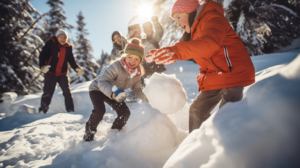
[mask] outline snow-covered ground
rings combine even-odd
[[[106,105],[107,112],[98,127],[94,142],[82,142],[84,128],[92,109],[92,105],[88,93],[89,82],[71,86],[75,107],[75,113],[66,113],[61,89],[57,88],[52,100],[49,112],[45,114],[37,113],[40,102],[41,93],[37,94],[17,97],[12,93],[7,93],[4,98],[4,102],[0,104],[0,167],[51,167],[56,168],[65,167],[80,168],[84,167],[121,168],[181,167],[186,168],[198,167],[205,168],[210,167],[251,168],[265,167],[269,168],[280,167],[300,167],[299,151],[300,125],[299,119],[300,115],[300,50],[289,50],[285,52],[252,57],[256,72],[256,83],[244,89],[244,99],[239,102],[226,104],[222,109],[217,112],[217,108],[213,110],[212,115],[200,128],[188,135],[188,114],[190,103],[198,96],[196,77],[199,72],[199,66],[190,61],[180,61],[168,66],[166,74],[174,74],[181,83],[186,95],[186,103],[182,109],[175,113],[166,115],[156,109],[152,108],[150,104],[142,102],[128,104],[131,111],[131,115],[126,125],[122,131],[118,132],[109,129],[117,113]]]

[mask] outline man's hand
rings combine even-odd
[[[46,73],[48,72],[51,66],[52,65],[46,65],[42,67],[41,68],[41,72]]]
[[[76,68],[77,74],[79,76],[83,75],[84,73],[84,69],[82,68]]]

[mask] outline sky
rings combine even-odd
[[[84,17],[84,21],[86,24],[86,28],[89,33],[87,37],[91,44],[93,48],[93,56],[99,59],[102,51],[106,52],[111,53],[112,47],[111,35],[113,31],[118,30],[124,35],[127,36],[127,29],[128,25],[134,14],[134,6],[133,4],[134,0],[63,0],[64,4],[63,7],[65,10],[65,14],[67,18],[66,22],[76,27],[77,27],[77,16],[81,10]],[[31,3],[39,12],[44,13],[49,12],[50,8],[48,4],[46,4],[47,0],[30,0]],[[74,39],[76,38],[76,28],[71,31],[71,38]]]

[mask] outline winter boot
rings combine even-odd
[[[46,114],[49,108],[50,107],[40,107],[39,109],[39,113],[42,112],[45,114]]]
[[[97,126],[99,122],[97,120],[97,116],[96,118],[95,113],[94,110],[90,117],[88,121],[86,123],[85,134],[83,138],[83,140],[89,142],[89,141],[93,141],[94,140],[94,136],[97,131]]]
[[[86,132],[83,138],[84,141],[89,142],[94,140],[94,134],[90,133],[91,132]]]
[[[74,112],[74,110],[72,109],[68,109],[67,112],[69,113],[70,112]]]

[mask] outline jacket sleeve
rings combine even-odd
[[[154,23],[155,32],[153,37],[155,41],[157,41],[159,43],[163,36],[164,32],[162,25],[160,24],[158,20],[155,20]]]
[[[39,64],[40,68],[45,65],[46,65],[45,61],[49,59],[51,55],[51,43],[53,43],[49,40],[48,40],[43,47],[41,52],[39,56]]]
[[[216,14],[214,15],[209,15],[205,16],[200,20],[204,20],[199,22],[196,29],[201,29],[198,31],[202,30],[201,35],[201,36],[196,39],[186,42],[185,41],[176,43],[175,45],[171,47],[172,49],[176,54],[178,58],[178,60],[186,60],[199,57],[203,57],[207,59],[209,59],[213,54],[216,51],[220,48],[222,43],[225,38],[227,33],[226,26],[226,20],[220,16]]]
[[[117,62],[115,62],[109,66],[101,72],[102,74],[98,80],[97,83],[98,83],[98,87],[102,93],[103,93],[108,97],[111,99],[112,91],[113,84],[112,84],[115,79],[117,79],[119,72]]]
[[[73,54],[73,50],[71,46],[71,51],[68,57],[68,61],[73,70],[76,71],[76,68],[80,68],[80,67],[76,62]]]
[[[114,49],[112,49],[111,54],[111,60],[114,60],[116,55],[116,50]]]
[[[142,91],[142,84],[141,80],[139,80],[132,86],[131,90],[132,89],[134,95],[141,99],[142,101],[147,102],[147,100],[146,96]]]

